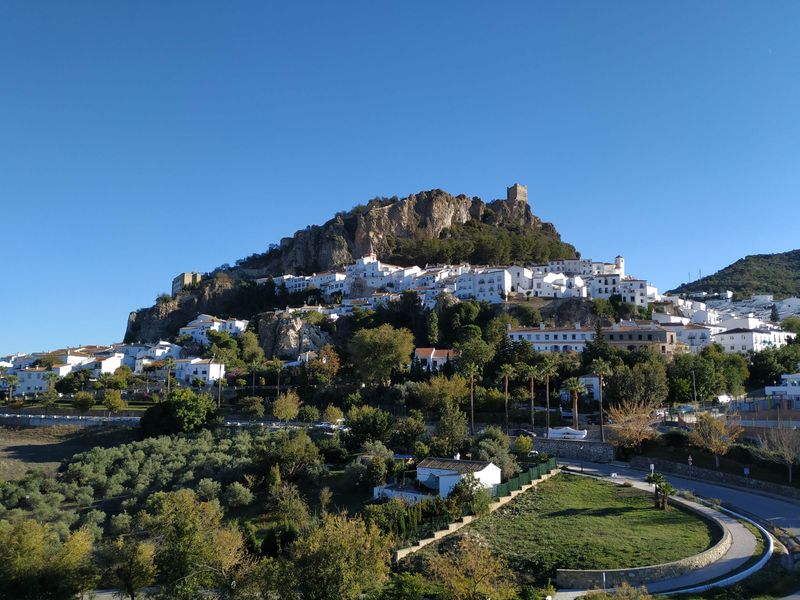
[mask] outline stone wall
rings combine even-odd
[[[594,462],[607,463],[613,461],[615,457],[615,449],[612,444],[607,442],[580,440],[550,439],[542,436],[535,438],[534,447],[538,452],[545,452],[549,455],[567,459],[584,460]]]
[[[715,524],[723,534],[719,542],[702,553],[673,562],[636,568],[603,570],[577,570],[557,569],[557,584],[559,588],[574,589],[598,589],[616,587],[625,582],[635,587],[679,576],[689,572],[703,568],[722,558],[730,548],[732,543],[732,537],[728,530],[718,520],[714,520]],[[669,503],[681,506],[697,514],[703,519],[707,519],[706,515],[702,513],[693,506],[677,498],[671,498]]]
[[[730,485],[773,494],[783,497],[800,500],[800,489],[773,483],[694,466],[690,467],[686,464],[665,460],[636,456],[631,461],[631,467],[647,470],[651,469],[649,464],[654,464],[656,472],[669,473],[713,483],[719,483],[725,485]]]

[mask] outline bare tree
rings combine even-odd
[[[770,430],[760,438],[762,443],[762,449],[768,459],[782,464],[786,466],[788,471],[788,482],[791,484],[793,480],[793,469],[795,465],[800,464],[800,430],[787,428],[776,428]]]

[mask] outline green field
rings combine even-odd
[[[554,577],[556,568],[603,569],[644,566],[680,559],[705,550],[718,540],[719,535],[713,525],[688,512],[675,508],[665,511],[653,509],[651,495],[638,490],[592,479],[562,474],[540,484],[492,514],[477,521],[469,528],[485,537],[498,553],[505,557],[522,582],[528,583]]]

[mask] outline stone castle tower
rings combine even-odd
[[[526,185],[521,185],[516,183],[507,189],[507,201],[513,203],[519,202],[522,203],[528,203],[528,193]]]

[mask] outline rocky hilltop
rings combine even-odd
[[[485,203],[480,198],[463,195],[454,196],[440,189],[420,192],[404,198],[376,198],[347,212],[340,213],[321,226],[311,226],[281,240],[279,246],[264,254],[254,255],[241,261],[238,266],[271,275],[287,273],[296,274],[309,274],[343,266],[372,251],[384,259],[395,256],[401,264],[403,259],[395,254],[402,241],[418,238],[435,239],[457,226],[472,222],[486,224],[496,227],[537,233],[560,245],[559,254],[575,255],[574,247],[562,244],[553,224],[543,222],[532,213],[525,186],[515,185],[507,189],[507,198]]]
[[[516,261],[529,263],[576,256],[576,248],[563,242],[552,223],[543,223],[531,210],[525,186],[515,185],[507,189],[506,198],[487,202],[464,195],[454,196],[440,189],[419,192],[404,198],[376,198],[349,211],[338,213],[324,225],[312,225],[282,240],[266,252],[252,255],[237,262],[234,267],[221,268],[205,276],[199,286],[181,293],[175,298],[163,296],[151,307],[132,312],[129,316],[125,338],[129,341],[155,341],[175,335],[179,327],[201,313],[253,319],[257,314],[286,306],[265,301],[263,290],[255,289],[254,278],[282,274],[311,274],[341,267],[373,251],[382,260],[402,265],[448,262],[469,262],[475,264],[505,264]]]

